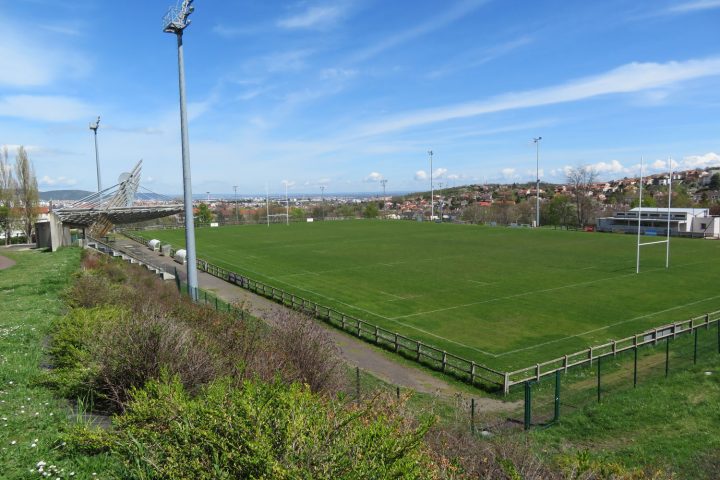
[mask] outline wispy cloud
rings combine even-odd
[[[670,6],[662,12],[666,14],[681,14],[713,9],[720,8],[720,0],[697,0],[695,1],[685,2]]]
[[[40,43],[34,36],[0,22],[0,29],[3,33],[0,45],[0,85],[16,87],[34,87],[52,84],[61,78],[76,78],[87,75],[90,70],[90,63],[85,57],[73,51],[57,46]]]
[[[635,63],[627,64],[599,75],[580,79],[556,86],[501,95],[485,101],[464,103],[441,108],[422,110],[405,114],[369,125],[360,130],[359,136],[366,136],[382,134],[428,124],[504,111],[577,101],[604,95],[638,92],[668,86],[693,79],[720,75],[720,56],[701,59],[695,59],[682,62],[654,63]]]
[[[521,47],[532,43],[531,37],[527,36],[521,36],[519,38],[490,47],[486,47],[463,53],[455,58],[429,73],[428,78],[436,78],[448,75],[463,70],[474,68],[482,65],[507,54]]]
[[[0,116],[52,122],[62,122],[90,118],[96,111],[85,103],[74,98],[62,96],[30,95],[14,95],[10,96],[0,97]]]
[[[72,178],[68,178],[63,176],[56,177],[52,177],[45,175],[38,180],[38,184],[42,186],[72,186],[77,184],[76,180]]]
[[[467,15],[488,2],[490,0],[463,0],[445,12],[409,29],[403,31],[389,36],[374,44],[367,48],[360,50],[350,57],[352,62],[360,62],[373,57],[387,50],[398,46],[414,39],[438,30],[443,28]]]
[[[338,4],[334,5],[310,6],[300,13],[287,17],[281,19],[277,21],[277,26],[286,29],[318,29],[327,28],[334,25],[345,16],[347,9],[344,4]]]

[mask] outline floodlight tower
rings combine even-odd
[[[438,183],[440,192],[439,197],[440,195],[439,210],[439,214],[440,220],[442,223],[443,219],[442,213],[443,209],[443,205],[442,190],[443,184],[444,183],[440,182]]]
[[[383,210],[384,210],[386,199],[386,185],[388,181],[387,179],[383,179],[379,182],[382,184],[383,190]]]
[[[239,218],[238,205],[237,190],[238,186],[236,184],[234,187],[233,185],[234,190],[235,200],[235,208],[236,224],[239,224]]]
[[[325,218],[324,205],[324,194],[325,186],[323,185],[320,186],[321,192],[321,202],[322,220],[326,219]]]
[[[540,136],[532,139],[536,146],[536,228],[540,226],[540,214],[539,179],[539,144],[543,137]]]
[[[285,184],[286,202],[286,225],[289,225],[289,206],[288,187],[288,182],[286,181],[283,183]]]
[[[197,301],[198,295],[197,265],[194,228],[189,143],[187,123],[183,45],[183,31],[190,24],[189,15],[194,11],[193,0],[182,0],[181,4],[169,10],[163,20],[163,32],[175,34],[177,38],[180,110],[184,199],[185,226],[186,230],[187,270],[188,291],[192,299]]]
[[[97,135],[97,131],[99,127],[100,121],[100,116],[98,116],[96,122],[89,124],[89,129],[94,131],[94,135],[95,155],[96,159],[97,179],[97,190],[99,193],[102,189],[101,184],[101,178],[99,161],[99,157]]]
[[[430,219],[432,222],[434,215],[434,200],[433,177],[433,152],[434,151],[430,150],[428,151],[430,162],[430,175],[431,197],[431,214]]]

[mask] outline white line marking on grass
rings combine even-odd
[[[669,308],[659,311],[647,314],[617,322],[601,327],[576,334],[526,347],[505,352],[497,355],[499,357],[544,346],[573,338],[579,337],[607,329],[619,325],[654,316],[660,314],[669,312],[715,299],[720,298],[720,295],[712,297],[707,297],[703,299]]]
[[[495,282],[487,282],[472,280],[466,280],[469,282],[484,286],[490,285]]]
[[[396,298],[394,299],[404,300],[407,298],[387,292],[383,291],[379,291],[380,293]]]
[[[626,274],[610,277],[560,286],[544,289],[530,291],[501,297],[497,297],[485,300],[427,311],[393,317],[392,320],[412,317],[424,315],[446,311],[489,303],[521,297],[527,296],[539,293],[545,293],[570,288],[589,285],[615,279],[639,275],[634,272]],[[676,268],[698,264],[705,264],[708,262],[694,262],[692,263],[680,265],[675,267]],[[640,273],[641,274],[665,269],[663,266],[662,268],[650,269]]]

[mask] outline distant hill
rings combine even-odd
[[[56,200],[79,200],[91,194],[92,192],[81,190],[55,190],[51,191],[41,192],[39,194],[41,200],[45,201]]]

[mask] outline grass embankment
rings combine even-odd
[[[531,436],[549,457],[561,455],[566,458],[573,458],[578,466],[585,467],[600,464],[615,463],[629,467],[642,467],[675,473],[677,479],[717,479],[720,462],[717,452],[720,447],[720,357],[715,353],[703,357],[697,366],[686,365],[684,369],[676,368],[667,379],[655,378],[651,381],[643,382],[637,389],[627,388],[605,395],[601,404],[592,404],[576,412],[563,416],[558,424],[546,429],[533,431]]]
[[[715,287],[720,281],[720,242],[673,238],[670,270],[665,269],[665,250],[660,246],[644,249],[640,275],[635,275],[635,236],[627,235],[430,223],[358,220],[354,221],[262,226],[236,226],[197,229],[198,256],[212,263],[330,307],[493,368],[514,370],[605,342],[639,333],[644,329],[718,310],[720,298]],[[178,248],[184,244],[183,230],[141,231],[145,238],[157,238]]]
[[[65,309],[59,295],[68,285],[79,264],[80,251],[76,249],[65,249],[54,254],[35,252],[2,253],[18,262],[11,268],[0,272],[0,479],[39,478],[43,472],[50,472],[53,478],[92,478],[107,478],[116,474],[118,463],[106,455],[89,456],[78,454],[68,456],[62,433],[74,423],[70,403],[41,384],[45,374],[42,367],[46,359],[46,353],[42,346],[54,322],[63,315]]]

